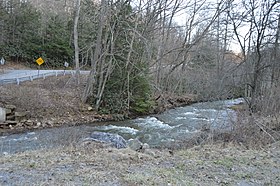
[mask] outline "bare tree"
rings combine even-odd
[[[107,6],[107,2],[106,0],[102,0],[101,3],[99,18],[98,29],[97,34],[97,38],[95,44],[95,48],[94,53],[91,59],[91,70],[89,75],[87,81],[86,87],[82,97],[82,101],[85,102],[87,101],[89,97],[93,95],[94,87],[95,83],[96,85],[96,81],[97,65],[99,61],[100,63],[101,55],[102,43],[103,29],[105,25]]]
[[[76,5],[74,21],[74,28],[73,32],[74,36],[74,40],[75,56],[75,64],[76,74],[77,84],[81,83],[80,82],[80,75],[79,58],[79,53],[80,49],[79,51],[78,40],[78,23],[80,12],[80,8],[81,0],[76,0]]]
[[[280,13],[278,16],[277,25],[275,38],[274,47],[272,55],[272,64],[271,81],[271,86],[277,86],[277,82],[278,84],[280,81],[280,67],[278,63],[277,63],[279,59],[279,46],[280,30]]]
[[[269,37],[270,33],[268,31],[269,26],[272,20],[272,14],[275,8],[279,6],[279,2],[275,0],[271,2],[259,2],[254,0],[250,0],[248,3],[244,1],[242,5],[246,8],[240,13],[236,12],[229,15],[233,24],[234,30],[235,35],[242,50],[243,56],[243,62],[246,67],[247,72],[249,72],[245,74],[247,84],[246,88],[248,88],[248,96],[250,96],[250,100],[248,100],[250,110],[255,113],[256,109],[258,100],[263,94],[263,87],[265,76],[265,70],[267,70],[269,66],[264,62],[264,52],[265,47],[269,47]],[[250,28],[245,36],[240,35],[238,31],[244,24]]]

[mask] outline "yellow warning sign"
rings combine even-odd
[[[36,62],[39,66],[43,64],[44,62],[44,61],[41,57],[37,59]]]

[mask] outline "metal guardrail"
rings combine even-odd
[[[50,72],[33,75],[27,76],[27,75],[20,77],[14,78],[0,79],[0,85],[9,84],[17,83],[15,84],[19,85],[21,82],[28,81],[34,81],[32,80],[42,78],[44,79],[49,76],[54,76],[70,74],[72,75],[76,73],[73,71],[56,71],[54,72]]]

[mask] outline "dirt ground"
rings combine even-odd
[[[243,186],[256,185],[280,185],[280,142],[276,143],[262,150],[250,150],[230,144],[225,145],[212,145],[198,146],[187,150],[183,149],[174,151],[154,149],[149,149],[142,153],[126,149],[112,149],[93,142],[92,143],[80,144],[80,146],[71,146],[62,148],[45,150],[33,151],[0,157],[0,185],[107,185],[193,185],[239,185]]]

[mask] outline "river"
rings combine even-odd
[[[8,154],[45,148],[51,148],[79,143],[84,139],[88,137],[92,132],[97,131],[116,133],[122,136],[127,140],[137,138],[144,143],[148,143],[151,147],[162,146],[178,140],[183,140],[196,135],[202,127],[210,127],[211,129],[230,130],[232,122],[236,119],[236,115],[235,111],[230,109],[231,106],[242,103],[243,99],[239,99],[220,101],[198,103],[183,107],[179,107],[174,109],[169,110],[161,114],[129,120],[117,122],[107,122],[90,124],[75,126],[43,129],[25,133],[9,135],[10,136],[0,136],[0,154]]]

